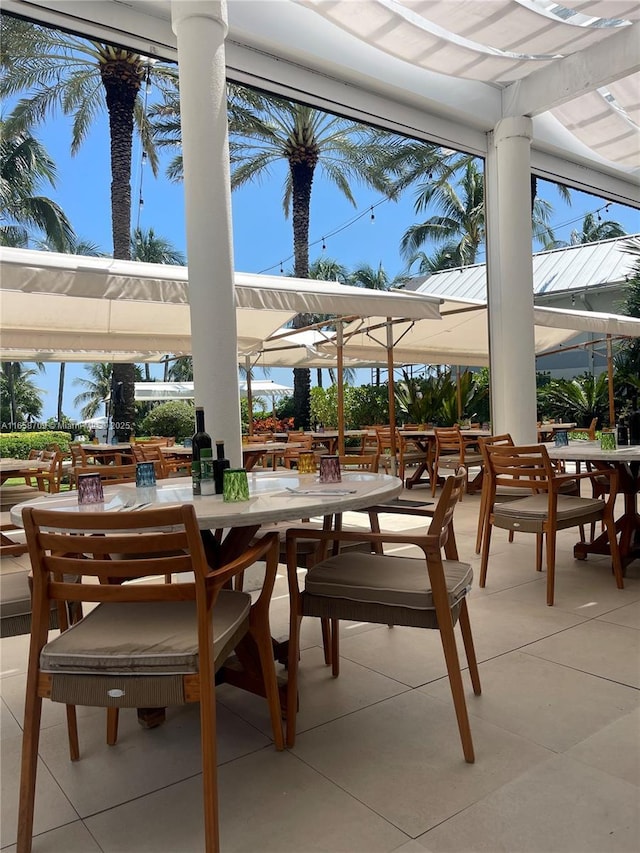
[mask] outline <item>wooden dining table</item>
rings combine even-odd
[[[101,464],[108,464],[112,462],[118,465],[133,462],[133,453],[131,443],[126,442],[114,443],[116,444],[102,443],[91,443],[81,444],[82,450],[88,455],[93,457]]]
[[[616,519],[616,529],[619,534],[619,548],[623,569],[633,560],[640,558],[640,518],[637,505],[637,497],[640,490],[640,446],[621,446],[611,450],[603,450],[599,441],[585,441],[575,440],[564,446],[552,446],[548,448],[549,457],[556,460],[580,462],[590,462],[594,468],[604,470],[612,468],[618,472],[618,493],[623,496],[623,513]],[[579,542],[574,547],[574,556],[578,559],[585,559],[589,553],[602,554],[609,554],[608,536],[604,533],[589,542]]]
[[[399,434],[404,437],[410,439],[416,447],[424,453],[424,458],[417,466],[410,477],[406,478],[405,483],[407,490],[417,485],[431,484],[433,475],[433,461],[435,442],[435,433],[433,429],[417,430],[406,430],[400,429]],[[490,430],[479,428],[460,428],[464,439],[471,439],[481,437],[487,437],[492,434]]]
[[[21,459],[10,457],[0,458],[0,484],[4,483],[8,478],[28,476],[42,470],[50,468],[51,461],[46,461]]]

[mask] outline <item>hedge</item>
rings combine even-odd
[[[70,433],[61,431],[35,431],[33,432],[16,432],[0,434],[0,457],[7,457],[23,459],[27,459],[31,449],[44,450],[53,444],[57,444],[63,454],[69,453],[69,447],[72,437]]]

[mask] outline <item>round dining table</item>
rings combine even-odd
[[[46,505],[48,509],[83,512],[142,512],[149,507],[162,505],[192,503],[195,508],[210,564],[219,565],[239,556],[263,524],[320,516],[338,515],[346,511],[365,509],[369,506],[384,503],[400,493],[403,483],[396,477],[362,471],[344,471],[341,483],[321,484],[317,474],[299,474],[297,470],[267,471],[248,471],[249,501],[225,502],[222,495],[193,496],[191,478],[173,478],[158,481],[155,487],[141,489],[130,483],[104,487],[104,503],[78,505],[77,491],[45,496],[16,505],[11,511],[11,520],[19,526],[22,522],[22,509],[26,506]],[[220,531],[215,535],[210,535],[210,531]]]
[[[562,446],[549,446],[547,451],[550,458],[563,461],[590,462],[595,469],[615,469],[618,473],[618,493],[623,496],[623,512],[616,520],[616,529],[620,535],[619,546],[623,569],[634,559],[640,558],[640,517],[637,507],[637,496],[640,491],[640,446],[628,445],[608,450],[602,448],[599,441],[584,441],[576,440]],[[579,559],[584,559],[589,553],[609,554],[608,535],[602,534],[589,543],[579,541],[574,548],[574,555]]]
[[[249,501],[225,502],[222,495],[193,496],[191,478],[173,478],[159,481],[155,487],[139,488],[131,484],[104,487],[104,502],[79,505],[77,491],[48,495],[16,505],[11,511],[11,519],[18,526],[22,526],[22,510],[29,505],[82,513],[143,513],[147,508],[165,505],[191,503],[195,509],[208,562],[213,567],[226,564],[244,552],[262,525],[282,521],[297,522],[304,518],[324,516],[327,529],[333,520],[344,512],[386,503],[402,491],[400,479],[388,475],[357,471],[343,472],[341,483],[321,484],[317,475],[289,471],[248,471]],[[243,667],[225,666],[218,673],[218,678],[243,689],[265,695],[257,649],[247,636],[243,642]],[[287,641],[279,642],[273,639],[274,657],[281,662],[287,661]],[[155,726],[164,718],[162,709],[152,709],[150,717],[143,717],[146,725],[151,718]],[[281,700],[285,700],[286,684],[280,684]]]

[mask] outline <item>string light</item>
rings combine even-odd
[[[371,211],[370,216],[370,221],[373,222],[375,221],[375,215],[373,211],[373,206],[371,206],[370,211]]]
[[[283,262],[281,260],[280,265],[280,274],[284,274]]]
[[[322,241],[322,251],[325,251],[327,247],[326,246],[325,238],[323,236]]]

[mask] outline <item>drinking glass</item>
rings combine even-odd
[[[138,462],[136,468],[136,487],[150,487],[156,485],[155,465],[151,460],[146,462]]]
[[[568,446],[569,441],[568,438],[568,430],[558,430],[554,436],[554,442],[556,447]]]
[[[250,499],[247,472],[245,468],[237,469],[228,468],[224,470],[223,479],[223,502],[235,502],[246,501]]]
[[[312,452],[300,452],[298,459],[298,471],[302,474],[311,474],[316,473],[317,470],[315,454]]]
[[[601,435],[601,450],[616,450],[616,438],[615,433],[611,432],[602,432]]]
[[[320,470],[319,481],[322,483],[336,483],[341,482],[341,472],[339,458],[338,456],[330,455],[325,455],[320,458]]]
[[[81,505],[87,504],[100,503],[104,501],[104,496],[102,482],[99,474],[88,473],[78,475],[77,479],[78,495],[78,503]]]

